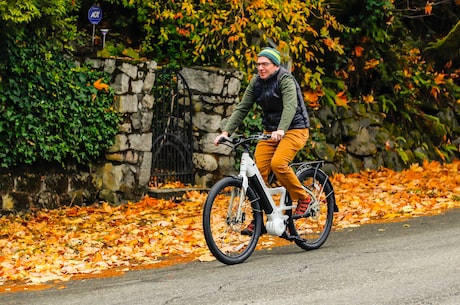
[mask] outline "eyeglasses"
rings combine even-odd
[[[260,63],[256,63],[257,68],[261,67],[261,66],[265,68],[269,66],[270,65],[272,64],[269,62],[262,62]]]

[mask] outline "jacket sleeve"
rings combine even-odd
[[[281,77],[280,82],[280,90],[282,98],[283,106],[283,110],[278,128],[278,130],[283,130],[286,132],[291,124],[297,109],[297,94],[295,82],[292,75],[286,74]]]
[[[254,82],[255,82],[257,76],[254,76],[246,89],[241,102],[237,106],[230,117],[223,131],[227,131],[231,135],[237,129],[244,119],[255,102],[255,99],[253,93]]]

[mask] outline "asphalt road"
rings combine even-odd
[[[319,250],[306,252],[294,245],[256,252],[242,265],[226,266],[216,261],[204,263],[189,263],[164,268],[129,272],[119,277],[99,279],[90,279],[66,282],[64,290],[55,288],[41,291],[0,294],[0,305],[43,304],[86,304],[90,305],[109,304],[162,304],[166,305],[181,304],[194,305],[201,304],[313,304],[442,304],[456,305],[460,303],[460,209],[455,209],[441,215],[428,217],[414,218],[403,222],[367,225],[338,232],[332,232],[326,244]]]

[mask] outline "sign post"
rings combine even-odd
[[[92,39],[92,50],[93,50],[95,38],[95,27],[102,19],[102,9],[97,5],[92,5],[88,11],[88,18],[90,22],[93,26]]]

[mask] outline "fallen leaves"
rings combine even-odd
[[[23,283],[34,284],[57,281],[64,281],[79,275],[92,275],[113,269],[127,270],[142,266],[150,266],[166,260],[181,256],[203,261],[214,260],[205,243],[202,230],[201,213],[206,194],[195,191],[187,191],[179,204],[173,201],[146,197],[136,203],[130,203],[119,206],[111,206],[106,203],[85,207],[68,207],[55,210],[40,210],[21,215],[1,216],[0,221],[0,285],[15,283]],[[460,207],[460,159],[448,164],[442,164],[435,162],[413,165],[410,169],[400,172],[384,169],[347,175],[337,174],[331,177],[340,211],[335,215],[334,228],[340,229],[377,221],[393,221],[397,219],[442,212],[447,209]],[[259,242],[258,249],[284,244],[280,238],[264,235]]]
[[[185,195],[194,199],[179,205],[169,201],[146,197],[137,203],[129,203],[121,206],[113,207],[105,203],[99,206],[62,208],[57,210],[41,210],[21,216],[15,215],[0,217],[0,284],[10,281],[25,281],[29,283],[39,283],[56,280],[68,280],[75,274],[96,273],[109,268],[131,268],[136,265],[157,263],[170,256],[194,253],[203,254],[207,252],[201,229],[201,210],[205,195],[194,192]]]
[[[393,220],[400,218],[409,217],[442,212],[450,208],[460,207],[460,177],[459,173],[460,161],[457,160],[449,164],[441,164],[437,162],[425,163],[421,166],[414,164],[408,169],[401,172],[396,172],[386,169],[382,169],[378,171],[365,171],[360,173],[345,175],[338,174],[331,178],[335,189],[336,197],[340,209],[335,218],[335,228],[346,227],[351,224],[358,224],[374,221]]]

